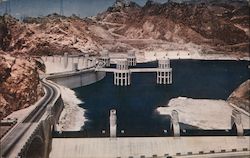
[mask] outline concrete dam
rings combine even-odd
[[[99,138],[75,137],[75,138],[63,136],[63,132],[61,137],[53,137],[52,134],[56,129],[60,115],[64,105],[57,84],[71,88],[75,88],[92,84],[105,78],[106,73],[113,73],[114,77],[113,84],[117,86],[127,86],[131,85],[131,73],[156,73],[156,80],[157,84],[162,85],[172,84],[172,70],[170,60],[166,58],[158,61],[158,67],[150,68],[135,68],[136,64],[136,57],[134,53],[129,53],[127,58],[117,60],[115,68],[110,68],[110,59],[109,54],[105,52],[99,58],[91,57],[87,55],[71,56],[67,54],[63,56],[58,56],[42,57],[44,62],[53,63],[60,65],[61,69],[56,72],[50,72],[45,76],[41,76],[46,94],[39,102],[36,109],[31,112],[22,122],[16,125],[7,133],[1,139],[1,155],[3,158],[12,157],[37,158],[35,157],[68,158],[84,157],[115,158],[121,157],[132,158],[146,158],[189,157],[240,157],[244,158],[249,156],[250,149],[249,147],[250,137],[245,135],[241,118],[242,113],[235,109],[231,116],[231,125],[232,129],[235,133],[229,136],[225,135],[213,136],[214,135],[204,136],[184,136],[180,127],[179,115],[177,111],[172,111],[171,116],[171,136],[165,137],[117,137],[118,129],[116,109],[110,109],[109,125],[109,137]]]
[[[69,57],[67,53],[62,57],[55,57],[57,56],[49,57],[44,57],[43,60],[50,63],[59,63],[62,68],[62,72],[58,73],[50,73],[51,77],[48,78],[57,83],[65,86],[70,88],[74,88],[83,86],[88,85],[95,82],[103,78],[106,72],[110,72],[114,74],[114,85],[121,86],[129,86],[131,83],[131,73],[157,73],[157,84],[172,84],[172,70],[170,66],[170,59],[163,59],[159,60],[158,68],[129,68],[136,66],[136,58],[135,53],[129,52],[127,59],[118,59],[116,64],[116,68],[108,68],[110,65],[110,58],[108,54],[104,53],[98,58],[91,58],[88,56],[85,57],[81,56],[75,58],[73,57]],[[83,74],[85,75],[78,75]],[[79,71],[77,72],[74,71]]]

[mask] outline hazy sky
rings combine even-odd
[[[45,15],[56,12],[59,13],[60,9],[60,0],[10,0],[11,8],[11,14],[16,17],[18,18],[22,16],[38,16]],[[115,2],[115,0],[64,0],[64,15],[68,16],[73,14],[73,13],[82,17],[91,16],[93,16],[100,12],[105,10]],[[1,15],[6,12],[5,11],[5,6],[6,2],[2,2],[1,4],[0,2],[0,13]],[[133,0],[136,2],[141,5],[144,5],[147,0]],[[168,0],[157,0],[155,1],[161,2],[165,2]]]

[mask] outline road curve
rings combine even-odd
[[[61,72],[59,73],[49,74],[43,77],[41,77],[41,81],[45,91],[45,95],[36,103],[36,107],[22,120],[11,129],[1,138],[0,143],[0,150],[1,158],[9,157],[10,154],[13,155],[13,151],[16,155],[20,152],[21,148],[20,150],[19,148],[21,143],[21,146],[27,142],[28,138],[29,137],[25,138],[25,134],[31,132],[35,130],[35,128],[40,121],[46,118],[45,114],[48,106],[53,106],[56,102],[61,96],[60,90],[55,83],[49,81],[50,78],[54,76],[70,73],[68,72]],[[87,70],[94,70],[98,63],[96,63],[96,64],[86,68],[76,71],[70,71],[71,74],[71,72],[78,73],[84,72]]]
[[[45,95],[43,97],[37,104],[36,108],[29,113],[21,122],[16,125],[2,138],[0,144],[1,142],[0,150],[1,148],[1,155],[3,158],[8,156],[10,152],[14,149],[15,145],[19,143],[23,143],[25,142],[20,142],[20,140],[26,132],[30,130],[35,130],[31,128],[32,124],[37,123],[39,122],[46,111],[46,107],[50,104],[53,104],[57,100],[60,95],[60,90],[52,83],[44,78],[43,80],[42,78],[42,83],[45,91]]]

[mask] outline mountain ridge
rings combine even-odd
[[[235,1],[229,0],[231,3],[191,3],[176,3],[171,1],[164,3],[157,3],[149,0],[144,6],[140,6],[134,2],[118,0],[105,11],[99,14],[95,17],[81,19],[75,15],[68,17],[53,14],[43,17],[32,18],[30,17],[25,18],[22,22],[9,16],[0,17],[2,33],[0,31],[0,49],[3,51],[28,54],[60,54],[64,52],[76,53],[85,52],[89,52],[93,54],[98,54],[101,50],[106,49],[115,52],[132,50],[140,52],[150,50],[166,50],[174,45],[180,45],[175,49],[187,49],[186,45],[191,44],[201,48],[200,52],[207,50],[214,52],[222,52],[226,54],[234,54],[246,56],[249,51],[249,5],[244,1],[237,1],[237,6]],[[131,44],[130,40],[137,41]],[[151,40],[155,43],[147,42]]]

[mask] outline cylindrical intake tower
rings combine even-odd
[[[158,61],[158,65],[157,78],[157,84],[172,84],[172,68],[170,66],[170,60],[168,59],[162,59]]]
[[[131,51],[129,52],[128,53],[127,59],[128,61],[128,66],[136,66],[136,61],[137,63],[136,59],[135,52]]]
[[[128,61],[124,59],[120,60],[118,60],[117,63],[116,67],[116,71],[114,71],[114,84],[118,86],[127,86],[131,84],[130,81],[130,72],[128,68]]]

